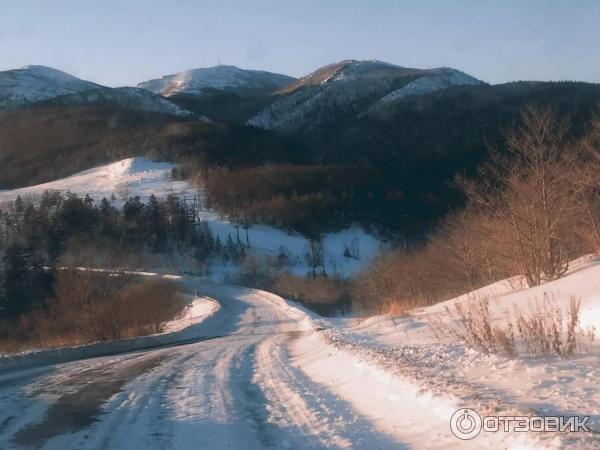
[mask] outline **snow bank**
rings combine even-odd
[[[453,407],[469,407],[488,414],[552,416],[590,416],[589,424],[594,433],[572,433],[568,435],[537,435],[543,440],[537,447],[565,447],[567,442],[578,448],[597,448],[594,434],[600,427],[600,387],[597,382],[600,375],[599,357],[600,351],[597,341],[587,342],[574,354],[564,358],[556,356],[524,356],[513,358],[500,354],[487,355],[467,347],[454,336],[439,335],[432,320],[449,320],[445,313],[446,308],[458,303],[465,305],[480,298],[488,298],[491,316],[495,326],[501,326],[515,307],[524,315],[546,296],[550,296],[554,305],[565,311],[572,296],[581,299],[580,324],[585,330],[595,326],[596,336],[600,327],[600,261],[589,258],[583,258],[572,263],[572,268],[564,278],[529,289],[520,287],[518,278],[498,282],[452,300],[415,311],[410,316],[398,317],[387,315],[366,318],[341,318],[330,320],[331,326],[324,334],[329,341],[356,361],[354,371],[367,371],[374,364],[383,368],[386,373],[396,373],[398,377],[412,380],[422,394],[415,394],[422,407],[429,403],[432,411],[445,411],[437,400],[448,399]],[[331,359],[330,365],[337,375],[327,377],[323,368],[325,361],[317,361],[312,369],[314,376],[339,386],[339,394],[365,407],[367,399],[358,397],[344,388],[349,383],[368,386],[367,381],[361,381],[359,374],[347,375],[351,367],[342,368],[349,363]],[[370,385],[368,390],[380,398],[382,409],[387,403],[390,414],[394,406],[413,405],[416,412],[419,407],[413,398],[405,398],[410,388],[400,392],[392,403],[386,396],[398,385],[395,381],[389,383],[389,391]],[[382,412],[382,427],[393,425]],[[480,436],[473,441],[474,448],[481,448]],[[522,433],[523,438],[532,434]]]
[[[220,308],[219,302],[209,297],[192,297],[192,299],[179,316],[173,320],[165,324],[165,329],[164,333],[170,333],[180,331],[192,325],[199,324],[217,312]]]
[[[516,307],[521,311],[525,313],[548,297],[552,299],[552,303],[564,312],[568,310],[571,298],[581,299],[580,316],[581,326],[585,329],[595,328],[600,331],[600,260],[594,260],[587,257],[572,263],[569,271],[563,278],[528,289],[520,288],[525,282],[518,277],[501,281],[451,300],[434,305],[417,313],[417,317],[424,317],[438,314],[457,302],[466,302],[483,298],[489,299],[491,313],[499,320]]]

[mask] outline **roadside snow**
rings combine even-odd
[[[567,312],[571,298],[581,299],[580,321],[583,328],[587,330],[594,328],[600,332],[600,260],[590,260],[582,259],[571,264],[570,270],[563,278],[528,289],[523,288],[524,281],[517,278],[498,282],[473,292],[448,301],[442,302],[418,312],[415,316],[423,318],[443,313],[446,307],[450,307],[457,302],[466,302],[483,298],[489,299],[491,313],[493,318],[498,321],[504,320],[506,314],[511,312],[515,306],[522,312],[527,313],[544,301],[544,297],[549,298],[553,305],[561,309],[563,313]]]
[[[165,324],[164,333],[170,333],[182,330],[192,325],[201,323],[206,319],[214,314],[219,310],[220,306],[219,302],[209,297],[192,297],[191,302],[187,305],[179,316],[173,320],[168,322]]]
[[[600,324],[600,261],[584,259],[575,263],[564,278],[530,289],[519,287],[518,278],[496,283],[464,296],[415,311],[409,317],[377,316],[364,319],[357,318],[331,319],[332,326],[327,332],[328,339],[343,351],[369,358],[380,365],[416,381],[423,391],[440,396],[451,395],[461,400],[454,406],[474,408],[483,414],[526,415],[567,415],[590,416],[589,423],[592,433],[572,433],[568,436],[562,435],[558,447],[563,447],[567,441],[579,448],[594,448],[600,428],[600,386],[597,382],[600,377],[600,346],[597,341]],[[493,326],[505,326],[507,316],[516,309],[527,316],[538,301],[542,303],[544,294],[550,298],[554,306],[566,312],[571,296],[581,299],[580,319],[582,330],[595,330],[596,340],[585,342],[574,355],[564,358],[553,356],[527,356],[514,359],[496,354],[487,356],[480,352],[466,347],[453,336],[441,336],[435,331],[435,320],[450,320],[445,311],[455,303],[467,304],[480,298],[488,298]],[[551,441],[545,440],[542,447],[550,447],[552,436],[545,436]]]

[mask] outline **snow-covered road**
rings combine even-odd
[[[193,287],[221,301],[221,309],[194,330],[207,339],[194,343],[78,361],[0,373],[0,448],[97,449],[143,449],[296,448],[348,447],[371,434],[376,447],[398,448],[391,439],[383,438],[366,424],[357,424],[351,409],[338,401],[328,402],[331,395],[291,367],[286,345],[300,336],[311,333],[310,323],[302,312],[249,289],[205,284]]]
[[[214,284],[198,280],[183,280],[187,292],[200,292],[220,301],[221,308],[201,323],[192,327],[196,342],[174,345],[170,344],[140,351],[20,369],[0,370],[0,449],[38,448],[51,449],[278,449],[345,448],[368,449],[431,448],[531,448],[537,445],[525,435],[513,436],[505,433],[483,435],[472,441],[461,441],[450,434],[449,418],[456,406],[452,399],[423,394],[410,380],[398,378],[352,353],[323,340],[321,327],[330,324],[272,294],[247,288]]]

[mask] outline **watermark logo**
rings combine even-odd
[[[487,416],[481,417],[478,412],[470,408],[463,408],[454,412],[450,420],[450,428],[453,434],[458,438],[464,440],[469,440],[478,436],[481,431],[489,432],[591,432],[587,424],[589,416],[511,416]]]
[[[481,432],[482,426],[482,420],[479,414],[474,410],[469,408],[466,408],[455,411],[450,420],[450,427],[453,434],[460,439],[467,440],[473,439]]]

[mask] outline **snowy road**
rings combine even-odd
[[[420,394],[416,388],[360,361],[320,339],[319,321],[275,295],[260,291],[197,281],[185,281],[186,289],[208,295],[222,303],[219,311],[194,328],[197,342],[19,370],[0,371],[0,449],[38,448],[51,449],[173,449],[346,448],[369,449],[434,448],[504,448],[526,444],[522,435],[516,440],[506,435],[480,437],[475,441],[460,441],[449,433],[448,418],[454,407],[450,401]]]
[[[208,339],[190,344],[149,350],[0,374],[0,448],[97,449],[115,448],[135,449],[303,448],[348,447],[359,438],[364,440],[370,431],[379,447],[397,448],[394,442],[380,436],[366,425],[347,420],[355,415],[336,400],[331,410],[326,398],[332,396],[291,368],[286,347],[290,342],[311,331],[297,310],[286,311],[285,305],[275,303],[251,290],[204,285],[203,290],[221,301],[221,310],[205,322],[199,331]]]

